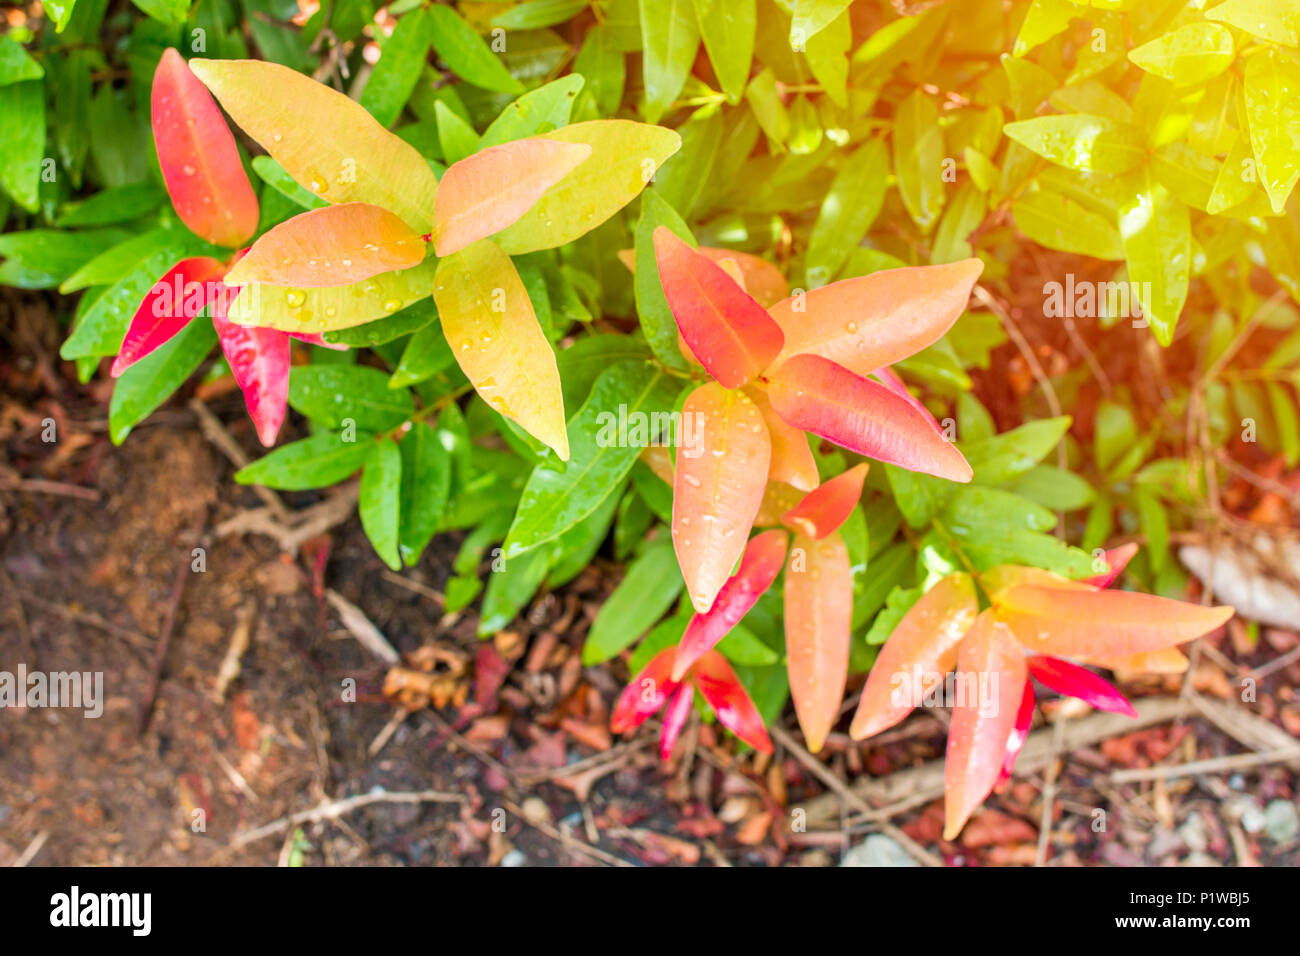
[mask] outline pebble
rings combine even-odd
[[[514,868],[528,865],[528,859],[524,853],[517,849],[512,849],[502,858],[499,865],[502,867]]]
[[[884,834],[868,835],[864,841],[846,852],[840,864],[841,867],[915,867],[919,865],[897,841]]]
[[[1270,802],[1265,808],[1263,828],[1270,839],[1277,843],[1288,843],[1300,834],[1300,816],[1294,803],[1280,798]]]

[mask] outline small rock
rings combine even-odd
[[[1287,800],[1278,799],[1270,802],[1265,809],[1263,828],[1270,839],[1277,843],[1288,843],[1300,834],[1300,816],[1295,805]]]
[[[846,852],[839,866],[846,867],[914,867],[919,865],[897,841],[885,834],[874,834],[869,836],[861,843]]]
[[[499,864],[502,867],[520,867],[528,865],[528,860],[525,854],[517,849],[512,849],[502,858]]]
[[[1189,850],[1196,852],[1204,851],[1209,843],[1207,829],[1204,819],[1198,814],[1190,815],[1185,823],[1178,828],[1178,833]]]
[[[529,824],[535,826],[549,824],[552,818],[551,813],[546,803],[540,798],[533,796],[524,800],[520,808],[523,816]]]

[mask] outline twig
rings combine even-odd
[[[399,662],[400,656],[386,638],[361,610],[333,589],[326,589],[325,597],[338,613],[343,624],[364,648],[391,666]]]
[[[92,612],[77,611],[41,597],[15,585],[14,590],[22,600],[36,605],[74,621],[92,626],[114,635],[138,647],[151,649],[155,647],[155,641],[143,634],[117,625]]]
[[[197,395],[190,400],[189,406],[198,419],[202,434],[239,470],[249,465],[249,459],[225,427]],[[256,484],[253,488],[255,493],[270,509],[276,518],[283,522],[289,520],[291,512],[279,497],[273,490]]]
[[[13,868],[24,868],[31,862],[40,851],[48,839],[49,835],[49,831],[41,831],[31,841],[24,851],[12,865]]]
[[[516,816],[526,824],[571,850],[610,866],[621,867],[634,867],[631,863],[588,844],[584,843],[569,835],[563,833],[544,821],[529,820],[520,807],[508,800],[503,800],[503,805],[506,810]]]
[[[138,734],[142,736],[147,730],[160,682],[165,659],[174,627],[178,609],[183,592],[186,579],[190,573],[190,555],[186,552],[179,565],[174,580],[163,628],[156,644],[153,665],[149,687],[141,707],[138,725]]]
[[[1178,765],[1120,770],[1110,774],[1111,782],[1120,783],[1169,779],[1194,775],[1238,770],[1280,762],[1300,761],[1300,746],[1265,751],[1211,758]]]
[[[328,803],[323,803],[311,809],[295,813],[235,837],[227,848],[228,852],[281,832],[290,827],[336,819],[357,809],[374,804],[465,803],[465,795],[428,790],[408,792],[392,792],[377,790]]]
[[[98,490],[68,483],[41,479],[26,479],[2,477],[0,481],[0,490],[45,494],[75,498],[95,502],[101,500],[101,495]]]

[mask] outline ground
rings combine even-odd
[[[921,714],[865,745],[835,733],[820,761],[803,753],[791,716],[776,731],[776,757],[741,754],[709,726],[692,725],[669,764],[659,761],[653,726],[627,739],[609,739],[607,711],[627,676],[623,663],[583,669],[577,656],[587,626],[621,571],[603,560],[559,593],[541,596],[517,624],[490,642],[477,641],[474,615],[444,616],[440,593],[457,541],[439,537],[416,568],[395,576],[374,555],[347,500],[311,493],[283,495],[282,525],[305,513],[322,520],[295,539],[265,534],[267,501],[233,482],[232,453],[257,454],[237,394],[192,386],[115,448],[106,437],[107,383],[78,386],[71,366],[56,359],[61,333],[46,298],[7,296],[0,310],[0,670],[103,671],[105,700],[98,719],[65,709],[0,710],[0,864],[541,865],[826,865],[847,862],[1092,865],[1176,864],[1295,865],[1300,859],[1296,808],[1299,764],[1251,757],[1300,735],[1300,634],[1266,627],[1257,639],[1242,624],[1205,641],[1189,688],[1176,678],[1138,680],[1123,687],[1156,718],[1135,729],[1098,725],[1080,708],[1030,738],[1040,751],[952,844],[940,841],[943,712]],[[394,671],[366,645],[358,611],[406,660]],[[1256,673],[1258,699],[1248,711],[1230,707],[1240,674]],[[416,696],[432,694],[431,706],[407,712],[390,703],[399,677]],[[1152,768],[1222,757],[1199,774],[1166,776]]]

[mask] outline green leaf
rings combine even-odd
[[[398,445],[402,454],[398,549],[405,564],[414,567],[440,524],[449,496],[452,466],[449,449],[442,444],[438,431],[428,422],[415,423]]]
[[[584,85],[584,77],[575,73],[560,78],[522,95],[507,107],[487,128],[480,140],[480,147],[485,148],[520,139],[539,135],[568,125],[574,102]]]
[[[157,209],[165,201],[165,193],[152,183],[140,183],[105,190],[65,210],[56,221],[60,227],[79,227],[107,225],[127,222],[142,216]]]
[[[1270,49],[1247,58],[1245,72],[1245,100],[1251,141],[1261,181],[1268,193],[1274,212],[1280,214],[1300,176],[1300,99],[1296,96],[1300,87],[1300,65],[1294,56],[1280,50]]]
[[[918,528],[928,525],[943,506],[956,486],[947,480],[907,470],[897,466],[885,464],[886,474],[898,508],[911,527]]]
[[[1057,446],[1070,426],[1072,420],[1068,415],[1030,422],[989,439],[963,445],[962,450],[973,470],[975,483],[996,487],[1030,470]]]
[[[552,555],[550,549],[538,549],[502,562],[498,559],[493,561],[493,573],[489,576],[477,631],[480,639],[489,636],[504,628],[519,615],[536,593],[547,575]]]
[[[922,231],[928,231],[936,222],[945,200],[945,186],[943,178],[944,140],[937,107],[927,94],[917,89],[898,106],[893,137],[893,156],[899,191],[909,215]]]
[[[594,99],[599,113],[605,116],[616,112],[621,101],[626,81],[626,65],[624,53],[617,45],[614,32],[606,22],[595,26],[587,32],[573,66],[574,75],[580,75],[586,79],[586,88]]]
[[[645,92],[645,114],[648,122],[657,123],[677,98],[690,72],[700,41],[699,29],[692,0],[639,0],[643,53],[643,68]]]
[[[685,218],[690,217],[705,186],[722,142],[725,124],[722,112],[714,105],[701,108],[677,130],[682,138],[682,148],[666,161],[656,177],[655,192]]]
[[[143,420],[172,395],[198,367],[210,352],[216,341],[215,330],[210,322],[200,319],[191,322],[179,333],[152,353],[130,367],[116,381],[109,409],[109,435],[114,444],[121,444],[136,424]]]
[[[437,118],[440,145],[446,162],[452,164],[466,158],[480,149],[479,136],[470,124],[442,102],[438,100],[435,104],[435,114]]]
[[[1017,226],[1028,238],[1048,248],[1108,260],[1122,260],[1124,256],[1122,239],[1114,222],[1089,211],[1065,195],[1043,188],[1034,188],[1023,193],[1012,202],[1012,210]]]
[[[1137,127],[1102,116],[1082,114],[1041,116],[1010,123],[1003,127],[1006,135],[1038,155],[1064,167],[1088,172],[1125,173],[1141,162],[1145,155],[1145,145],[1140,131]]]
[[[99,229],[74,232],[46,229],[34,229],[0,235],[0,257],[7,259],[0,271],[6,284],[32,289],[54,287],[99,253],[120,243],[129,234],[119,229]]]
[[[1295,397],[1286,387],[1275,382],[1268,382],[1266,387],[1276,426],[1283,456],[1288,468],[1294,468],[1300,460],[1300,424]]]
[[[1095,415],[1094,425],[1093,454],[1098,467],[1103,471],[1109,469],[1126,452],[1138,442],[1137,422],[1127,406],[1116,402],[1102,401],[1098,405]]]
[[[619,486],[643,449],[622,436],[610,435],[610,422],[671,410],[677,394],[677,381],[643,361],[624,361],[606,370],[597,380],[588,399],[570,421],[570,460],[566,464],[553,457],[536,465],[526,484],[506,542],[507,557],[517,555],[555,538],[590,515]]]
[[[606,370],[623,361],[650,358],[650,351],[645,342],[636,337],[623,334],[593,334],[579,339],[572,345],[557,352],[557,365],[561,377],[564,407],[577,409],[586,401],[597,378]]]
[[[461,78],[486,90],[518,94],[523,92],[522,84],[513,77],[484,40],[450,6],[435,4],[425,8],[430,20],[432,43],[440,58]]]
[[[243,468],[234,476],[237,483],[248,485],[254,484],[287,491],[306,490],[331,486],[349,477],[366,464],[374,444],[368,435],[357,436],[356,440],[345,440],[342,435],[334,433],[320,433],[284,446]],[[136,364],[145,364],[152,356]]]
[[[852,0],[795,0],[791,23],[790,41],[793,49],[801,49],[808,40],[827,27],[849,8]]]
[[[780,658],[778,654],[742,625],[736,625],[716,644],[716,649],[734,664],[748,666],[770,666],[779,662]]]
[[[872,139],[858,148],[845,159],[823,201],[810,235],[805,260],[806,282],[813,289],[826,284],[836,276],[878,215],[884,200],[889,170],[889,157],[882,140]]]
[[[190,0],[131,0],[135,5],[150,17],[165,24],[174,25],[184,23],[189,13]]]
[[[1294,0],[1227,0],[1204,13],[1209,20],[1222,22],[1263,39],[1293,47],[1300,45],[1300,12]]]
[[[720,84],[731,103],[738,103],[743,96],[748,79],[754,50],[757,21],[757,0],[694,0],[695,10],[702,40]]]
[[[835,105],[843,109],[848,107],[847,83],[849,67],[848,56],[852,41],[850,18],[847,10],[819,32],[808,38],[804,54],[808,67],[826,95]]]
[[[360,95],[359,101],[383,126],[390,126],[395,122],[412,93],[424,67],[431,41],[431,29],[423,8],[417,7],[399,19],[392,33],[381,48],[381,54]]]
[[[361,479],[358,506],[363,529],[381,559],[394,571],[402,567],[398,544],[399,508],[402,482],[403,456],[396,443],[387,440],[371,445],[371,454],[364,466]]]
[[[559,24],[569,20],[586,9],[588,5],[588,0],[527,0],[497,15],[492,22],[493,26],[511,30],[532,30]]]
[[[1230,67],[1234,57],[1234,46],[1231,33],[1224,27],[1211,23],[1196,22],[1184,25],[1170,33],[1147,42],[1129,52],[1129,59],[1144,70],[1169,80],[1179,86],[1201,84],[1217,76]]]
[[[0,36],[0,86],[28,80],[40,79],[44,77],[45,71],[36,60],[32,59],[20,44],[8,36]]]
[[[1013,54],[1018,57],[1023,56],[1031,50],[1065,31],[1073,18],[1084,16],[1078,6],[1068,0],[1033,0],[1022,23],[1013,48]]]
[[[314,422],[332,429],[347,428],[349,424],[363,432],[381,432],[395,427],[411,416],[414,408],[409,391],[388,389],[388,376],[377,369],[356,365],[311,365],[294,367],[291,371],[288,401],[291,406]]]
[[[1191,271],[1191,232],[1188,208],[1151,177],[1149,171],[1143,170],[1137,176],[1137,192],[1119,209],[1119,225],[1128,266],[1128,277],[1141,304],[1143,313],[1161,345],[1169,346],[1188,290]]]
[[[649,544],[629,566],[623,579],[607,599],[597,615],[584,644],[582,658],[584,665],[590,666],[610,659],[632,644],[666,613],[683,589],[684,584],[670,538],[663,536]]]
[[[399,388],[423,382],[442,373],[455,368],[455,358],[441,326],[436,323],[432,323],[417,331],[408,342],[388,383],[389,388]]]
[[[678,347],[678,328],[663,291],[654,249],[653,232],[662,225],[692,246],[696,245],[693,235],[677,211],[652,188],[643,193],[640,217],[635,230],[635,246],[636,268],[634,277],[637,311],[643,331],[656,357],[671,368],[684,369],[689,365]]]
[[[1146,538],[1146,551],[1153,571],[1159,573],[1167,563],[1169,555],[1169,535],[1168,516],[1164,507],[1154,493],[1139,483],[1135,492],[1140,530]]]
[[[611,494],[585,519],[555,540],[550,547],[553,557],[547,577],[548,588],[558,588],[574,579],[589,565],[607,536],[619,503],[619,495]]]
[[[361,325],[343,329],[330,330],[323,333],[322,337],[327,343],[347,345],[351,348],[371,347],[384,344],[425,328],[438,320],[438,314],[432,297],[428,297],[381,319]]]
[[[1063,511],[1070,511],[1089,506],[1096,494],[1087,481],[1071,472],[1049,465],[1039,465],[1025,473],[1009,488],[1012,492],[1047,508]]]
[[[26,209],[36,212],[45,147],[46,128],[44,80],[32,79],[0,86],[0,142],[5,145],[0,155],[0,185],[9,196]]]
[[[999,533],[1007,529],[1037,531],[1051,530],[1056,524],[1056,517],[1051,511],[1012,492],[967,484],[957,489],[944,507],[941,519],[951,533],[968,537],[981,538]]]
[[[984,219],[986,205],[984,195],[972,181],[962,185],[941,220],[932,244],[931,264],[936,265],[955,262],[972,257],[973,250],[968,238]]]

